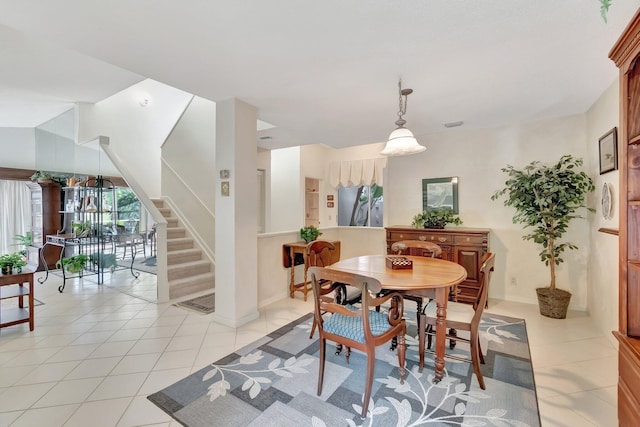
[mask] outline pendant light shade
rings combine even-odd
[[[403,128],[398,128],[391,133],[387,142],[380,154],[387,156],[399,156],[419,153],[426,150],[426,147],[419,144],[410,130]]]
[[[426,147],[419,144],[413,134],[409,129],[404,128],[405,121],[402,116],[406,113],[407,96],[414,91],[411,89],[402,89],[401,85],[401,81],[399,81],[399,105],[398,120],[394,123],[398,126],[390,135],[388,141],[380,154],[386,156],[399,156],[419,153],[426,150]]]

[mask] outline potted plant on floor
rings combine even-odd
[[[56,262],[56,268],[64,268],[65,271],[69,273],[77,273],[83,270],[89,258],[87,255],[83,254],[76,255],[64,258]]]
[[[453,224],[458,225],[462,224],[462,220],[454,214],[453,210],[449,208],[431,208],[413,217],[412,226],[416,228],[429,228],[444,229],[446,225],[450,223]]]
[[[504,205],[515,208],[516,212],[513,217],[513,224],[519,223],[533,230],[523,236],[523,240],[532,240],[543,247],[539,254],[541,261],[550,267],[550,286],[536,289],[541,315],[554,318],[565,318],[571,296],[570,292],[556,288],[556,266],[563,262],[561,256],[565,249],[578,249],[573,243],[558,241],[566,231],[571,220],[575,218],[583,218],[575,212],[583,208],[591,212],[596,211],[586,206],[586,195],[595,189],[592,179],[583,171],[578,171],[584,160],[566,154],[554,165],[544,165],[537,161],[532,162],[521,170],[509,165],[501,170],[509,175],[504,188],[495,192],[491,198],[495,200],[506,195]]]

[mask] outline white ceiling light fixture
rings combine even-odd
[[[407,96],[414,91],[411,89],[402,89],[401,79],[398,84],[399,90],[399,105],[398,120],[394,123],[398,126],[390,135],[388,141],[380,154],[386,156],[399,156],[415,154],[426,150],[426,147],[419,144],[413,134],[409,129],[403,128],[406,123],[402,116],[406,113],[407,101]]]

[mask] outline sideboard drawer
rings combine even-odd
[[[425,233],[420,235],[419,240],[424,240],[439,244],[451,244],[452,240],[452,236],[448,234],[437,234]]]
[[[423,231],[420,229],[409,229],[401,231],[392,231],[388,232],[388,240],[392,242],[403,240],[413,240],[428,241],[433,242],[439,244],[451,244],[452,240],[452,236],[449,234],[442,234],[425,231]]]
[[[479,235],[457,235],[453,236],[454,240],[454,244],[459,245],[479,245],[486,244],[486,237]]]

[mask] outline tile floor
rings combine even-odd
[[[210,316],[193,313],[169,304],[156,304],[121,292],[111,285],[118,283],[128,290],[136,285],[127,272],[118,272],[109,286],[99,286],[89,280],[68,282],[64,294],[57,293],[59,279],[53,275],[45,284],[36,284],[36,298],[46,304],[36,307],[36,328],[30,333],[26,324],[0,329],[0,426],[179,426],[169,416],[147,401],[146,396],[171,384],[209,363],[285,324],[312,309],[311,303],[287,298],[262,310],[259,319],[237,329],[213,323]],[[490,312],[526,318],[543,426],[616,426],[616,392],[617,366],[616,351],[609,340],[594,327],[589,317],[581,313],[570,313],[566,320],[547,319],[538,314],[536,306],[500,301],[490,301]],[[137,282],[145,289],[152,279],[143,274]]]

